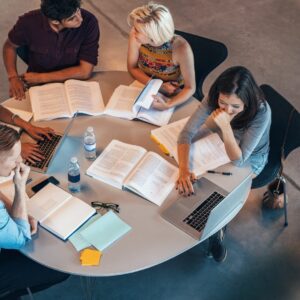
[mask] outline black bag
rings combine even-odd
[[[264,208],[271,209],[280,209],[284,208],[284,179],[281,175],[281,177],[276,178],[272,183],[268,185],[268,190],[264,193],[263,202],[262,204]]]

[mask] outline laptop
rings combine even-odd
[[[197,240],[203,241],[228,223],[236,214],[240,209],[244,202],[243,197],[239,197],[239,192],[249,184],[247,178],[233,191],[229,193],[211,181],[203,177],[194,184],[195,195],[188,197],[182,196],[161,211],[161,216],[166,220],[192,237]]]
[[[63,133],[55,132],[52,136],[51,140],[47,139],[42,140],[37,142],[39,149],[43,154],[45,158],[40,161],[33,163],[26,161],[25,162],[26,165],[30,166],[31,170],[36,172],[45,173],[46,173],[55,156],[55,155],[62,144],[65,138],[68,134],[77,115],[77,113],[76,112],[70,120]]]

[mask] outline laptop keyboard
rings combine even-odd
[[[184,222],[196,230],[200,232],[202,231],[205,226],[208,219],[210,213],[212,209],[218,205],[224,198],[225,197],[217,192],[214,192],[203,202],[190,214],[182,221]]]
[[[41,169],[42,169],[46,166],[47,167],[49,163],[51,157],[57,145],[62,137],[61,135],[52,135],[52,136],[51,140],[47,139],[40,141],[37,142],[39,149],[43,154],[45,158],[43,160],[33,163],[32,163],[28,161],[24,162],[29,166],[35,167]]]

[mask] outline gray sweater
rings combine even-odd
[[[255,174],[257,174],[261,171],[267,162],[267,160],[269,149],[269,134],[271,122],[271,110],[267,102],[261,104],[258,112],[247,128],[239,129],[238,130],[234,129],[233,132],[236,140],[241,148],[242,154],[241,159],[232,162],[237,166],[241,166],[249,162]],[[208,105],[207,98],[201,102],[198,108],[190,118],[186,125],[180,134],[178,141],[178,144],[191,144],[193,140],[199,133],[199,129],[205,122],[208,117],[212,112],[212,111]]]

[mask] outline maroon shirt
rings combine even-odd
[[[28,71],[35,72],[46,72],[58,70],[77,65],[81,59],[96,66],[98,56],[99,38],[100,34],[99,29],[98,22],[94,15],[83,9],[81,10],[83,21],[79,28],[65,29],[57,33],[51,29],[47,19],[40,10],[31,11],[19,17],[18,21],[8,34],[9,40],[14,44],[21,46],[27,46],[29,49]]]

